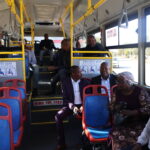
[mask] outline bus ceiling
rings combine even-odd
[[[60,22],[60,17],[64,28],[64,32],[69,36],[70,36],[70,11],[66,11],[66,9],[73,0],[23,0],[26,11],[28,15],[35,27],[35,36],[43,36],[44,33],[49,33],[50,36],[61,36],[63,35]],[[92,0],[74,0],[73,5],[73,18],[74,22],[75,22],[92,7],[93,7],[100,1],[105,1],[98,8],[94,11],[92,15],[90,15],[81,21],[76,24],[74,30],[76,35],[80,34],[82,31],[85,35],[85,31],[89,31],[94,29],[103,25],[112,19],[117,18],[115,17],[120,18],[120,13],[123,12],[123,3],[126,3],[125,8],[126,12],[130,12],[130,8],[133,11],[137,10],[138,6],[149,1],[145,0]],[[18,21],[16,21],[16,16],[11,13],[8,4],[5,2],[9,2],[14,1],[17,14],[20,16],[20,0],[0,0],[0,16],[1,20],[0,25],[0,33],[6,31],[11,35],[17,34],[14,36],[18,36],[20,31],[20,29],[19,31],[20,25]],[[27,18],[24,19],[25,23],[25,30],[27,30],[30,26],[30,24]]]

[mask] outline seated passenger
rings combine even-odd
[[[108,63],[109,62],[103,62],[102,64],[101,62],[100,71],[100,75],[93,78],[92,79],[91,83],[93,84],[100,85],[98,84],[105,86],[108,90],[109,98],[111,98],[110,93],[110,88],[114,85],[116,84],[116,76],[112,74],[110,74],[110,67]],[[105,91],[102,90],[101,92],[103,93],[104,92],[105,94]]]
[[[70,115],[72,115],[74,111],[74,113],[80,112],[82,108],[82,101],[83,95],[82,95],[84,87],[90,83],[87,80],[83,79],[82,80],[82,75],[80,70],[78,66],[72,66],[70,71],[72,75],[64,80],[62,85],[63,91],[63,97],[64,107],[59,111],[57,113],[55,117],[57,130],[58,133],[57,138],[58,141],[57,150],[64,150],[66,146],[65,143],[65,139],[63,125],[63,120]]]
[[[56,49],[56,47],[54,45],[53,40],[49,40],[48,38],[48,34],[46,34],[48,33],[44,34],[44,40],[41,41],[39,46],[40,50],[40,65],[43,65],[43,58],[44,54],[50,51],[52,51],[52,49]]]
[[[148,144],[148,148],[149,150],[150,148],[150,117],[144,129],[141,134],[138,138],[136,145],[134,146],[132,150],[140,150],[144,149],[143,146],[147,144]],[[146,150],[147,148],[147,147],[145,148]]]
[[[84,49],[83,47],[82,50],[91,51],[109,51],[107,50],[99,43],[97,43],[95,37],[93,35],[89,35],[87,38],[87,45]],[[82,55],[87,57],[98,56],[96,57],[100,56],[102,56],[100,57],[107,55],[105,54],[97,54],[91,53],[87,53]]]
[[[32,49],[25,44],[25,53],[28,58],[30,69],[32,72],[33,70],[33,93],[32,94],[33,96],[38,94],[38,88],[39,74],[39,65],[38,67],[37,62],[34,52],[34,50],[30,50]]]
[[[112,132],[113,148],[115,150],[122,150],[127,149],[131,146],[136,143],[136,140],[144,126],[145,122],[149,118],[147,118],[150,113],[150,101],[148,93],[143,89],[140,87],[134,85],[133,83],[134,79],[132,74],[129,72],[123,72],[119,74],[118,74],[117,78],[118,84],[118,88],[114,89],[114,93],[111,106],[110,107],[114,116],[114,121],[115,127],[114,127]]]

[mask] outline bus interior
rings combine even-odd
[[[99,74],[99,67],[101,63],[105,61],[110,64],[112,73],[117,74],[124,71],[130,71],[133,75],[135,80],[135,84],[145,89],[149,92],[150,81],[149,77],[150,73],[149,69],[150,65],[150,0],[0,0],[0,78],[0,87],[3,88],[9,80],[20,83],[19,84],[24,91],[26,107],[26,119],[22,123],[23,129],[21,139],[18,145],[14,145],[6,150],[52,150],[56,149],[56,135],[57,137],[55,118],[57,111],[61,109],[63,105],[62,89],[60,80],[57,82],[54,90],[51,82],[58,71],[53,70],[57,60],[55,57],[61,48],[61,41],[66,38],[70,39],[70,53],[71,66],[76,65],[80,67],[84,78],[91,78]],[[83,150],[82,137],[82,120],[73,116],[64,120],[64,124],[67,146],[67,150]],[[41,66],[40,57],[40,43],[44,38],[44,34],[48,34],[49,39],[53,40],[55,48],[43,56],[43,63]],[[101,43],[108,51],[104,52],[95,50],[96,51],[82,50],[81,49],[87,46],[86,40],[88,35],[93,35],[98,43]],[[29,61],[25,53],[26,49],[28,49],[34,53],[37,61],[37,72],[35,73],[35,67],[30,66]],[[87,146],[85,150],[94,149],[90,144],[90,142],[86,141]],[[95,53],[96,56],[90,56],[82,55],[85,53]],[[104,148],[97,146],[94,150],[99,150]],[[79,49],[75,43],[80,42],[80,47]],[[102,53],[108,54],[106,56],[98,56]],[[34,84],[38,85],[35,90]],[[0,150],[5,150],[0,146]],[[0,97],[2,91],[0,89]],[[11,85],[14,87],[15,83]]]

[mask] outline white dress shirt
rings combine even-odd
[[[109,76],[107,80],[106,80],[101,77],[101,85],[105,86],[107,88],[109,97],[109,102],[111,100],[110,89],[110,81]],[[104,89],[101,89],[101,93],[106,93]]]
[[[79,85],[80,81],[81,80],[75,81],[71,78],[72,83],[73,87],[74,95],[75,99],[74,100],[74,104],[78,104],[76,105],[81,104],[82,104],[80,93]]]
[[[141,134],[138,138],[137,143],[141,143],[139,144],[144,145],[148,143],[148,147],[150,150],[150,117],[144,129]]]

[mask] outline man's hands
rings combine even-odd
[[[73,108],[73,112],[76,114],[84,112],[83,111],[83,107],[82,106],[79,108],[75,107]]]
[[[74,115],[75,114],[82,113],[83,111],[83,106],[82,106],[79,108],[73,105],[73,103],[68,103],[68,105],[69,109],[73,110]]]
[[[74,114],[77,114],[79,111],[80,110],[76,107],[74,107],[73,110]]]

